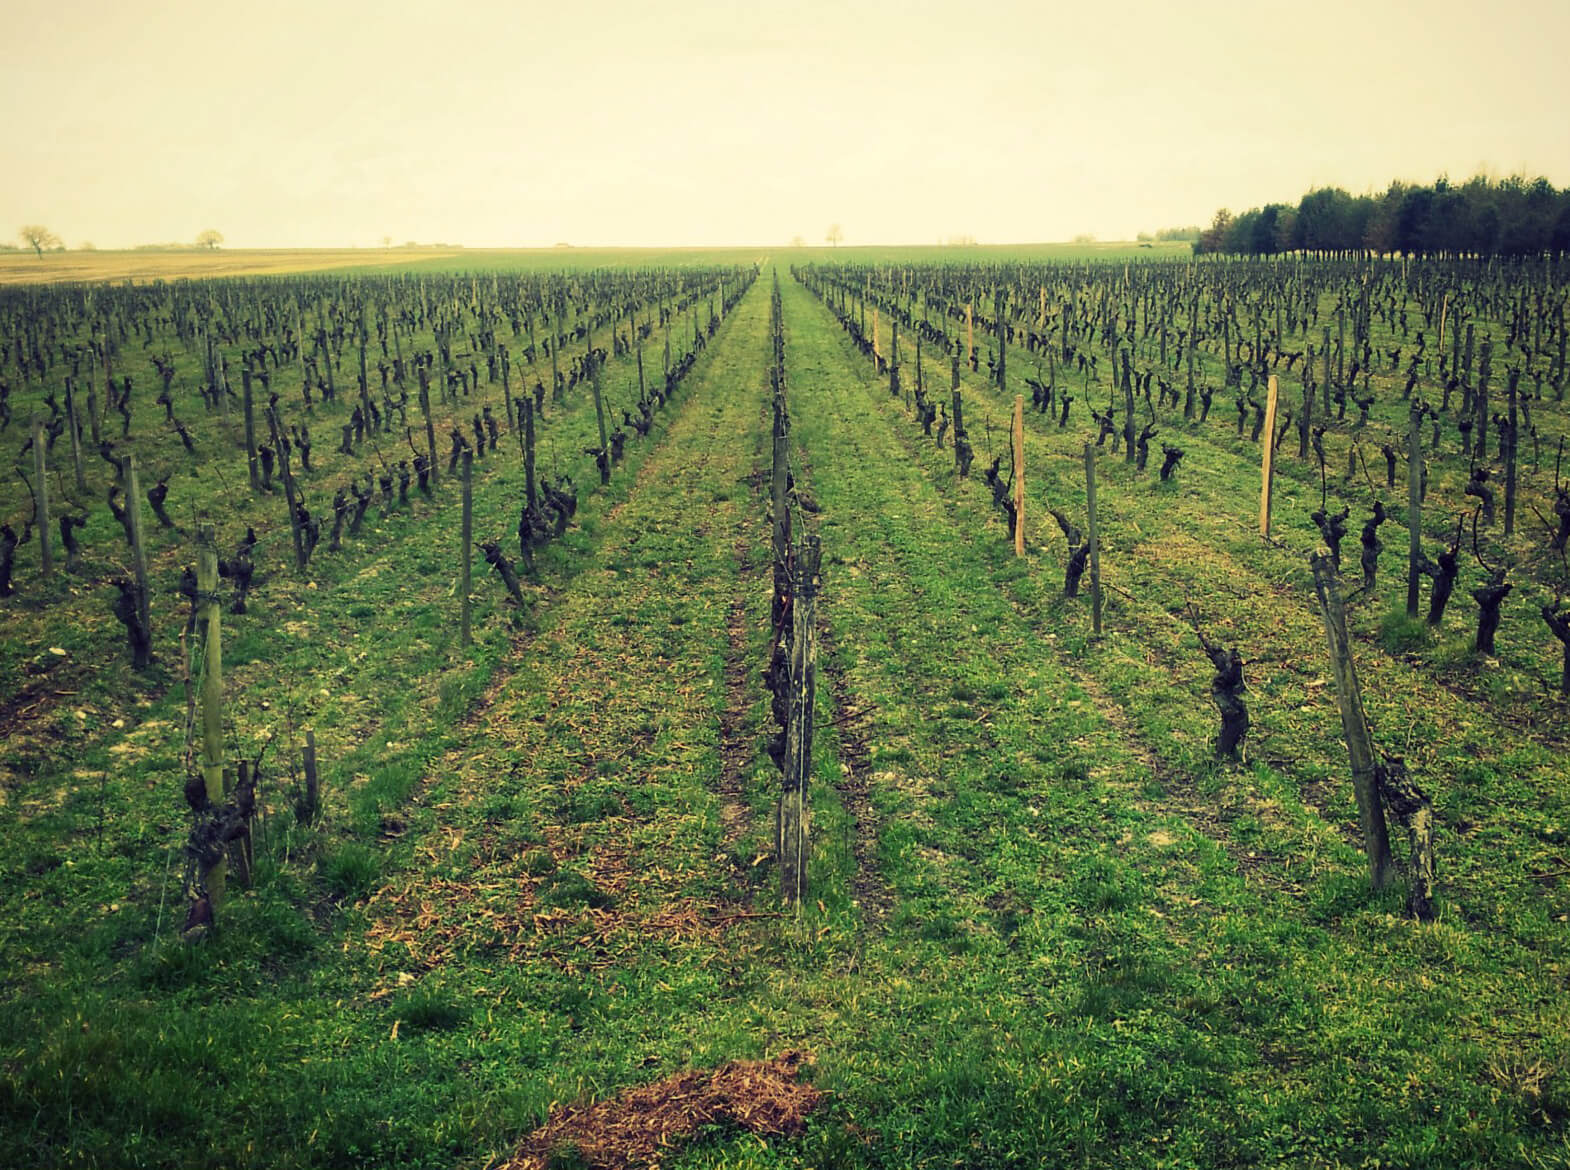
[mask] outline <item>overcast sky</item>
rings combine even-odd
[[[931,243],[960,234],[988,243],[1064,240],[1082,232],[1113,240],[1275,200],[1293,201],[1313,184],[1382,190],[1389,180],[1524,171],[1570,186],[1570,0],[1222,0],[967,4],[869,0],[577,0],[573,3],[292,0],[8,0],[0,34],[0,234],[38,221],[75,246],[187,241],[214,227],[235,247],[378,245],[385,238],[482,246],[783,244],[798,234],[814,244],[837,222],[847,243]]]

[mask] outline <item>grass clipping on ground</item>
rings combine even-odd
[[[713,1071],[688,1070],[588,1106],[566,1106],[555,1110],[544,1126],[530,1134],[514,1157],[497,1170],[547,1170],[577,1166],[610,1170],[657,1164],[707,1125],[734,1124],[760,1136],[789,1136],[802,1132],[806,1116],[816,1108],[824,1094],[797,1079],[812,1057],[802,1052],[787,1052],[769,1061],[734,1060]]]

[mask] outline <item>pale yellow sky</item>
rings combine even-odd
[[[815,243],[837,222],[849,243],[930,243],[958,234],[993,243],[1064,239],[1084,231],[1111,240],[1273,200],[1293,201],[1313,184],[1382,189],[1389,180],[1524,171],[1570,186],[1570,0],[1344,0],[974,4],[587,0],[579,3],[280,0],[244,6],[217,0],[9,0],[0,33],[0,234],[40,221],[73,246],[185,241],[212,226],[233,246],[340,246],[411,240],[484,246],[781,244],[798,234]]]

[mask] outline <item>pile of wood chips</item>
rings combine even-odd
[[[514,1157],[497,1170],[546,1170],[553,1165],[581,1165],[600,1170],[617,1170],[658,1165],[662,1157],[672,1155],[704,1125],[734,1124],[760,1136],[787,1136],[801,1133],[807,1116],[821,1102],[823,1093],[797,1079],[812,1057],[794,1050],[767,1061],[734,1060],[713,1071],[688,1070],[591,1105],[559,1107],[543,1127],[530,1134]]]

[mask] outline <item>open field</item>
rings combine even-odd
[[[470,249],[431,247],[376,249],[215,250],[51,252],[40,258],[29,252],[0,253],[0,285],[75,282],[147,282],[249,276],[276,276],[353,268],[375,271],[489,271],[554,270],[580,267],[751,263],[771,254],[787,262],[843,258],[869,262],[885,262],[1100,259],[1187,256],[1189,245],[1110,243],[1085,245],[1063,244],[984,247],[818,247],[763,249],[742,247],[718,249],[614,248]]]
[[[808,249],[755,253],[454,253],[383,271],[223,281],[34,301],[0,290],[9,464],[32,469],[27,422],[76,412],[169,492],[170,529],[146,516],[154,663],[132,670],[110,580],[133,574],[121,526],[104,504],[113,473],[88,441],[79,489],[66,429],[47,454],[54,504],[82,515],[80,566],[43,577],[38,534],[15,550],[15,593],[0,602],[0,1161],[24,1166],[504,1166],[558,1109],[736,1059],[812,1053],[803,1077],[826,1094],[800,1134],[758,1136],[710,1123],[666,1167],[1564,1166],[1570,1163],[1570,813],[1562,649],[1540,615],[1570,584],[1550,542],[1564,409],[1565,271],[1363,263],[1185,264],[1184,249],[1095,249]],[[781,780],[769,758],[771,291],[778,284],[796,529],[823,542],[808,899],[781,911],[772,820]],[[248,527],[259,536],[247,613],[222,615],[225,758],[260,760],[252,883],[232,872],[216,926],[180,939],[198,882],[186,795],[202,751],[179,576],[206,524],[226,561]],[[1439,877],[1432,922],[1407,913],[1408,877],[1372,891],[1307,553],[1323,539],[1309,512],[1351,509],[1342,572],[1363,699],[1379,749],[1403,757],[1434,806]],[[1435,625],[1405,617],[1406,469],[1381,454],[1406,435],[1408,359],[1427,417],[1423,547],[1436,555],[1476,504],[1474,467],[1491,468],[1500,516],[1468,544],[1450,607]],[[487,409],[501,438],[474,462],[474,540],[495,538],[522,575],[520,604],[475,560],[472,645],[459,637],[461,504],[447,444]],[[1282,421],[1272,539],[1258,535],[1260,441],[1249,437],[1261,370],[1278,375],[1283,412],[1311,404],[1325,470]],[[538,401],[538,480],[576,486],[577,510],[524,558],[516,532],[527,486],[523,425],[503,389]],[[1047,508],[1086,526],[1085,447],[1097,452],[1101,637],[1086,595],[1064,597],[1065,539]],[[1194,625],[1243,657],[1250,725],[1240,760],[1217,759],[1213,673]],[[984,472],[1007,473],[1014,394],[1024,391],[1025,556],[1017,557]],[[261,409],[277,393],[278,491],[253,490],[240,410],[242,368]],[[1509,378],[1518,391],[1516,527],[1503,533],[1505,463],[1492,426]],[[1489,454],[1463,458],[1458,423],[1480,384],[1483,339],[1493,340]],[[1473,649],[1485,560],[1513,584],[1492,654]],[[1098,437],[1089,409],[1123,420],[1127,401],[1152,442],[1145,470]],[[429,453],[418,391],[428,379],[439,480],[394,496],[397,463]],[[387,476],[359,525],[329,542],[333,494]],[[1358,530],[1377,500],[1388,512],[1376,580],[1360,589]],[[300,821],[307,728],[321,760],[322,815]],[[285,490],[322,524],[321,547],[298,561]],[[33,500],[11,471],[0,485],[0,519],[21,530]],[[1443,388],[1454,332],[1470,326],[1464,391]],[[951,402],[962,401],[974,467],[956,472]],[[596,392],[620,441],[601,483]],[[156,253],[136,281],[208,275]],[[135,385],[125,415],[99,401],[108,376]],[[596,1164],[592,1150],[556,1146],[546,1164]],[[1171,481],[1158,477],[1162,442],[1185,451]],[[372,404],[388,425],[356,433],[350,414]],[[227,362],[235,398],[202,393]],[[1189,386],[1210,416],[1184,418]],[[320,252],[276,255],[326,270]]]

